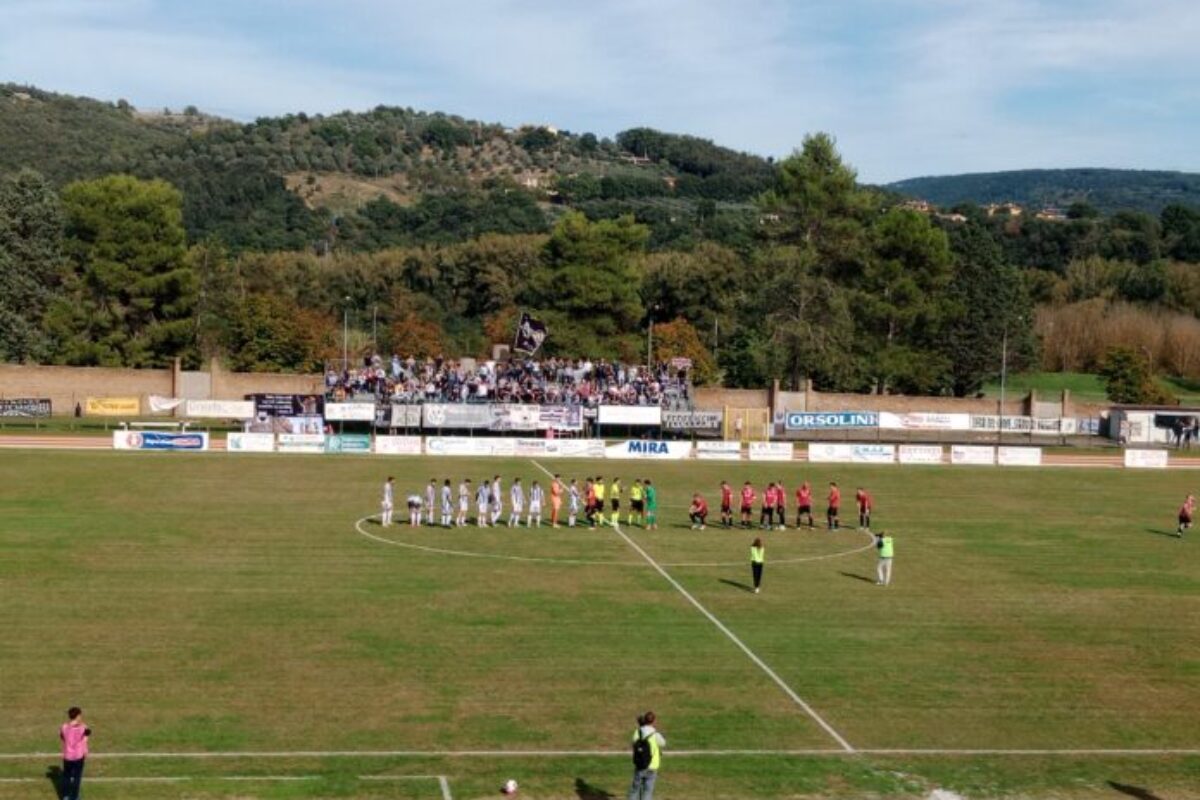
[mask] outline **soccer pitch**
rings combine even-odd
[[[623,798],[630,770],[628,744],[637,714],[653,708],[668,741],[657,796],[667,798],[926,796],[936,788],[981,797],[1200,796],[1200,568],[1194,539],[1174,539],[1174,511],[1197,480],[1196,472],[684,462],[546,462],[564,477],[651,478],[659,489],[661,530],[381,528],[374,520],[383,478],[395,474],[397,505],[431,479],[550,480],[531,460],[15,451],[0,453],[0,798],[53,797],[46,769],[56,763],[56,729],[67,705],[80,704],[96,732],[83,791],[88,798],[490,797],[510,776],[521,782],[521,797]],[[869,536],[853,531],[690,531],[685,513],[692,491],[702,491],[715,511],[719,480],[813,484],[820,516],[827,481],[837,480],[848,498],[862,484],[875,496],[875,526],[896,534],[895,583],[877,588]],[[756,534],[768,543],[763,594],[749,593],[748,546]],[[843,502],[843,525],[854,523],[852,503]]]

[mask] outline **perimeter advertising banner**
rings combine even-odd
[[[305,453],[312,454],[325,452],[325,436],[321,434],[293,433],[281,433],[276,438],[278,451],[282,453]]]
[[[809,462],[820,463],[849,463],[853,461],[853,446],[849,444],[813,442],[808,445],[807,457]]]
[[[209,440],[207,432],[185,433],[123,430],[113,432],[113,449],[128,450],[187,451],[203,451],[209,449]]]
[[[881,444],[868,443],[864,444],[852,444],[851,462],[858,463],[885,464],[895,463],[896,453],[896,446],[891,444]]]
[[[84,413],[88,416],[102,416],[106,417],[123,416],[136,416],[140,414],[140,399],[136,397],[87,397],[84,403]]]
[[[390,417],[390,426],[396,428],[417,428],[421,426],[421,406],[410,404],[395,404],[391,406]]]
[[[662,425],[664,429],[676,431],[719,432],[722,428],[724,417],[723,411],[663,411],[662,416]]]
[[[736,461],[741,460],[742,454],[741,441],[720,440],[722,441],[701,441],[696,444],[696,458],[702,460],[715,460]]]
[[[789,431],[804,430],[838,429],[855,428],[874,428],[879,426],[880,416],[877,412],[855,411],[845,412],[788,412],[785,417],[785,429]]]
[[[999,446],[997,450],[997,464],[1004,466],[1040,466],[1042,462],[1042,451],[1040,447]]]
[[[517,440],[513,438],[493,437],[434,437],[425,438],[425,454],[430,455],[455,456],[514,456]]]
[[[691,442],[647,440],[628,440],[623,442],[607,446],[605,450],[605,457],[611,459],[641,459],[682,460],[690,457],[692,452],[692,446]]]
[[[488,429],[497,432],[512,431],[538,431],[540,419],[540,407],[536,405],[514,404],[498,404],[490,406],[492,416]]]
[[[50,399],[34,398],[11,398],[9,399],[0,399],[0,417],[43,418],[52,416],[52,404]]]
[[[248,432],[271,433],[293,435],[321,435],[324,430],[324,397],[320,395],[268,394],[252,394],[245,396],[246,400],[253,402],[255,413],[248,426]]]
[[[605,444],[603,440],[595,439],[528,439],[522,438],[516,440],[515,451],[516,456],[538,458],[605,458]]]
[[[331,421],[344,421],[375,422],[375,403],[326,403],[324,413],[325,419]]]
[[[583,410],[581,406],[575,405],[547,405],[539,407],[538,430],[580,431],[583,429]]]
[[[492,414],[490,406],[485,404],[442,404],[430,403],[422,406],[422,424],[424,428],[469,430],[478,429],[487,429],[491,426]]]
[[[902,464],[943,464],[944,451],[941,445],[900,445],[898,449],[898,461]]]
[[[226,451],[231,452],[246,452],[267,453],[274,452],[275,446],[275,435],[270,433],[229,433],[226,439]]]
[[[193,400],[187,400],[184,407],[184,416],[190,418],[205,418],[246,420],[254,418],[256,409],[253,401]]]
[[[602,425],[653,426],[661,425],[662,420],[662,410],[660,406],[623,406],[601,405],[598,411],[598,423]]]
[[[794,446],[792,442],[750,442],[748,454],[751,461],[792,461],[794,456]]]
[[[970,430],[972,425],[972,419],[970,414],[962,413],[941,413],[919,412],[900,413],[880,412],[879,417],[879,427],[884,429],[899,430]]]
[[[371,436],[366,434],[338,434],[325,436],[325,453],[370,453],[372,449]]]
[[[422,438],[418,436],[376,436],[374,453],[386,455],[420,455],[422,451]]]
[[[951,448],[951,463],[966,465],[991,465],[995,463],[995,448],[990,446],[954,445]]]
[[[1167,469],[1168,465],[1168,454],[1166,450],[1143,449],[1127,449],[1124,453],[1124,467],[1129,468]]]

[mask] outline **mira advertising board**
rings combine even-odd
[[[690,457],[692,450],[691,442],[652,440],[627,440],[606,447],[605,457],[611,459],[642,459],[681,460]]]
[[[785,417],[785,429],[790,431],[803,430],[839,429],[854,428],[874,428],[879,426],[879,416],[878,412],[854,411],[845,412],[788,412]]]
[[[113,432],[113,449],[132,450],[178,451],[201,451],[208,450],[209,444],[208,432],[186,433],[143,431],[131,431],[123,430]]]

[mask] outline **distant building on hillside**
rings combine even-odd
[[[909,199],[900,204],[900,208],[924,214],[929,214],[934,213],[935,207],[927,201],[922,199]]]
[[[1036,213],[1035,218],[1041,220],[1059,222],[1068,220],[1067,214],[1061,209],[1057,207],[1049,206],[1042,209]]]
[[[1021,216],[1023,212],[1023,208],[1019,204],[1008,202],[1010,203],[994,203],[984,206],[984,210],[989,218],[998,214],[1006,214],[1012,217],[1017,217]]]

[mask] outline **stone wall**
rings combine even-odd
[[[730,389],[719,387],[697,387],[694,391],[696,408],[703,410],[721,410],[727,407],[748,409],[755,408],[767,409],[771,407],[771,391],[764,389],[760,390],[748,389]]]

